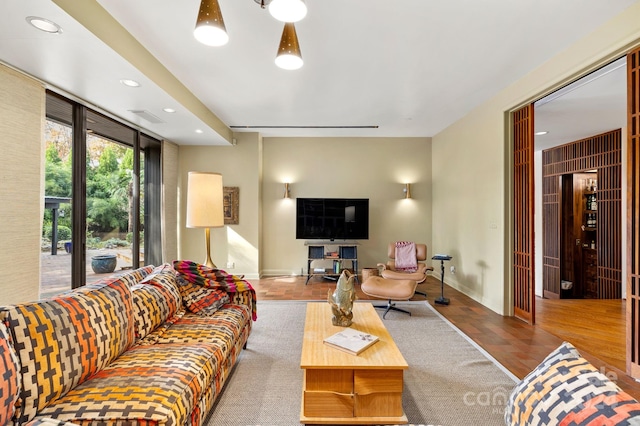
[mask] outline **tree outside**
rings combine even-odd
[[[87,248],[92,249],[122,247],[130,246],[133,220],[133,165],[134,157],[132,148],[89,133],[87,140],[86,200],[87,204]],[[47,120],[45,132],[45,195],[52,197],[72,197],[72,136],[70,127]],[[71,239],[71,204],[62,204],[59,211],[58,228],[58,236],[60,244]],[[52,211],[46,210],[44,215],[43,232],[43,252],[51,243]]]

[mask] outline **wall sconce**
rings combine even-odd
[[[283,198],[287,199],[291,198],[290,195],[289,183],[284,183],[284,187],[285,189]]]
[[[405,194],[405,199],[410,199],[412,198],[411,194],[410,185],[409,183],[406,183],[404,188],[403,191]]]

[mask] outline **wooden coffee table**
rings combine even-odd
[[[307,304],[306,318],[301,359],[301,367],[304,371],[303,389],[300,422],[306,424],[404,424],[408,423],[402,407],[403,371],[408,368],[407,364],[371,303],[355,303],[353,308],[354,316],[353,328],[379,337],[380,340],[356,356],[331,347],[323,343],[323,339],[343,329],[332,325],[331,319],[332,315],[330,306],[327,302]]]

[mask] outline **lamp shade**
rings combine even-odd
[[[224,45],[229,41],[229,37],[227,33],[218,0],[202,0],[200,7],[194,32],[194,37],[200,42],[209,46],[220,46]]]
[[[198,172],[189,172],[188,176],[186,226],[189,228],[203,228],[220,227],[224,226],[223,203],[223,188],[222,175],[218,173]]]
[[[303,64],[303,62],[294,23],[285,23],[277,55],[275,61],[276,65],[282,69],[291,70],[299,69]]]

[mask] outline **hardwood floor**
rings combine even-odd
[[[536,299],[536,326],[531,326],[515,318],[501,316],[452,288],[445,286],[445,296],[451,300],[448,306],[435,305],[432,300],[440,294],[440,282],[434,277],[429,277],[417,290],[427,292],[427,300],[444,316],[463,332],[477,343],[517,377],[522,378],[534,368],[553,350],[565,340],[574,344],[585,358],[615,381],[624,390],[636,398],[640,398],[640,384],[625,374],[625,317],[624,302],[620,300],[558,300]],[[305,286],[306,276],[265,278],[251,281],[257,293],[258,302],[262,300],[326,300],[328,290],[335,288],[335,282],[313,278]],[[358,297],[361,301],[372,299],[360,291],[357,285]],[[412,300],[424,300],[424,296],[416,295]]]
[[[581,348],[596,356],[604,362],[621,370],[625,370],[626,366],[625,327],[625,301],[618,299],[613,300],[577,299],[554,300],[550,299],[536,299],[536,315],[538,319],[537,325],[546,331],[573,343],[576,347]]]

